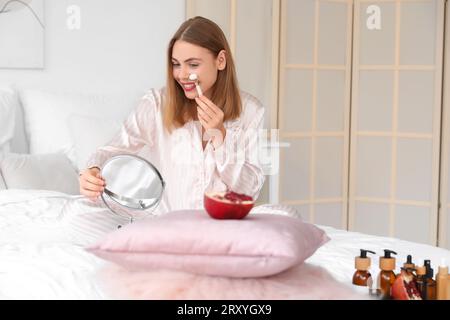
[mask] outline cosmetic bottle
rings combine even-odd
[[[449,273],[447,280],[447,295],[446,293],[447,300],[450,300],[450,275]]]
[[[373,267],[371,270],[372,271],[371,273],[375,275],[371,277],[370,277],[367,282],[367,285],[369,289],[369,296],[373,297],[371,298],[381,299],[381,291],[379,287],[379,275]]]
[[[414,263],[412,261],[412,257],[411,255],[407,255],[407,260],[408,261],[404,262],[403,267],[405,270],[409,270],[409,271],[413,276],[415,281],[417,280],[416,271],[416,267]]]
[[[370,250],[360,249],[360,256],[355,257],[355,268],[356,270],[353,276],[353,278],[352,282],[354,285],[367,287],[368,285],[368,280],[371,279],[371,273],[368,271],[371,265],[371,260],[367,255],[368,252],[374,254],[376,253]]]
[[[448,271],[448,267],[446,263],[445,259],[442,259],[440,266],[438,268],[438,272],[436,275],[436,296],[437,300],[448,300],[450,299],[447,295],[448,287],[448,280],[449,276]]]
[[[434,274],[434,271],[431,267],[430,260],[426,260],[424,261],[424,265],[426,268],[426,276],[425,274],[426,282],[426,294],[427,300],[435,300],[436,298],[436,282],[433,278]]]
[[[426,267],[424,266],[419,266],[417,267],[416,268],[416,279],[417,287],[423,300],[426,300],[427,298],[427,291],[426,272]]]
[[[416,266],[415,265],[412,261],[412,257],[411,255],[407,255],[407,260],[403,265],[404,268],[407,269],[415,269]]]
[[[390,299],[391,295],[391,287],[394,282],[396,278],[394,271],[395,270],[396,262],[394,257],[391,257],[391,254],[398,254],[392,250],[384,249],[384,257],[380,257],[379,264],[381,270],[379,274],[379,286],[381,293],[382,299]]]

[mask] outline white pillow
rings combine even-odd
[[[119,130],[122,122],[116,120],[110,119],[76,115],[69,116],[68,122],[72,140],[73,139],[76,152],[76,164],[79,170],[84,169],[89,158],[96,150],[98,148],[108,143]]]
[[[69,194],[79,194],[78,173],[67,157],[63,154],[56,154],[34,155],[8,153],[10,154],[4,154],[0,162],[0,168],[6,185],[8,189],[23,189],[46,190],[58,191]]]
[[[15,114],[17,109],[19,105],[19,101],[18,96],[16,92],[13,88],[9,87],[0,88],[0,152],[8,152],[10,149],[10,143],[12,138],[13,138],[15,126]]]
[[[61,93],[53,93],[34,90],[25,90],[21,92],[21,98],[24,110],[25,124],[27,134],[30,145],[30,153],[34,154],[65,153],[75,166],[77,159],[74,140],[71,136],[81,134],[81,132],[71,133],[69,127],[69,120],[71,116],[77,115],[111,119],[122,122],[137,104],[140,97],[138,94],[114,94],[108,95]],[[101,133],[101,137],[105,136]]]

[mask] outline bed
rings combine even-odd
[[[358,255],[360,247],[373,250],[380,255],[386,247],[398,252],[397,267],[411,254],[416,258],[429,259],[434,263],[439,263],[443,257],[450,260],[450,252],[443,249],[396,239],[373,236],[321,226],[331,240],[320,248],[301,266],[277,276],[247,281],[185,274],[179,272],[159,271],[135,274],[115,266],[87,252],[84,248],[106,233],[112,231],[124,220],[110,213],[101,205],[79,197],[58,192],[42,191],[5,190],[0,193],[0,299],[104,299],[127,298],[166,299],[246,299],[250,298],[309,299],[371,299],[367,293],[352,289],[351,281],[354,270],[354,256]],[[133,285],[149,281],[148,292],[132,293]],[[293,291],[285,285],[287,280],[297,279],[296,287],[302,290]],[[211,289],[211,280],[218,290],[206,290],[206,285]],[[377,262],[374,258],[372,270],[377,273]],[[233,288],[225,293],[219,289],[224,287]],[[156,277],[160,287],[156,288]],[[161,288],[165,280],[166,286]]]
[[[378,272],[378,258],[386,248],[397,252],[397,272],[409,253],[417,264],[429,258],[435,271],[442,258],[450,262],[450,251],[432,246],[391,238],[374,236],[318,225],[331,239],[302,264],[274,276],[255,279],[234,279],[198,275],[168,270],[160,270],[136,273],[116,266],[86,251],[86,247],[127,221],[112,214],[99,202],[95,203],[77,195],[77,174],[89,154],[98,146],[106,142],[117,124],[124,119],[136,101],[138,94],[130,94],[125,98],[78,95],[57,94],[35,91],[18,92],[13,88],[0,88],[0,254],[0,299],[267,299],[371,299],[367,290],[362,290],[351,285],[355,256],[359,255],[359,249],[370,249],[378,254],[373,257],[371,272],[375,277]],[[89,132],[94,128],[96,133],[94,140]],[[114,110],[107,113],[109,118],[105,117],[105,110]]]

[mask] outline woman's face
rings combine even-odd
[[[197,91],[195,87],[195,81],[189,80],[189,75],[193,73],[197,74],[198,83],[206,97],[211,98],[212,89],[217,79],[218,71],[224,69],[226,64],[225,57],[225,52],[222,50],[216,58],[208,49],[180,40],[179,40],[173,45],[172,56],[173,76],[180,86],[188,99],[194,99],[197,95]]]

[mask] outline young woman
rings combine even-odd
[[[105,182],[99,175],[100,169],[107,159],[118,154],[137,154],[146,148],[146,158],[158,168],[166,183],[166,187],[162,201],[158,209],[164,211],[183,209],[203,209],[203,197],[205,190],[223,191],[228,190],[257,197],[264,182],[264,175],[257,156],[257,134],[263,123],[264,109],[256,98],[239,90],[233,60],[228,43],[222,31],[214,22],[202,17],[195,17],[182,24],[169,43],[167,60],[168,66],[166,87],[160,90],[152,89],[142,98],[141,102],[124,123],[120,131],[109,144],[98,149],[88,162],[87,169],[81,173],[79,178],[81,194],[96,200],[104,188]]]

